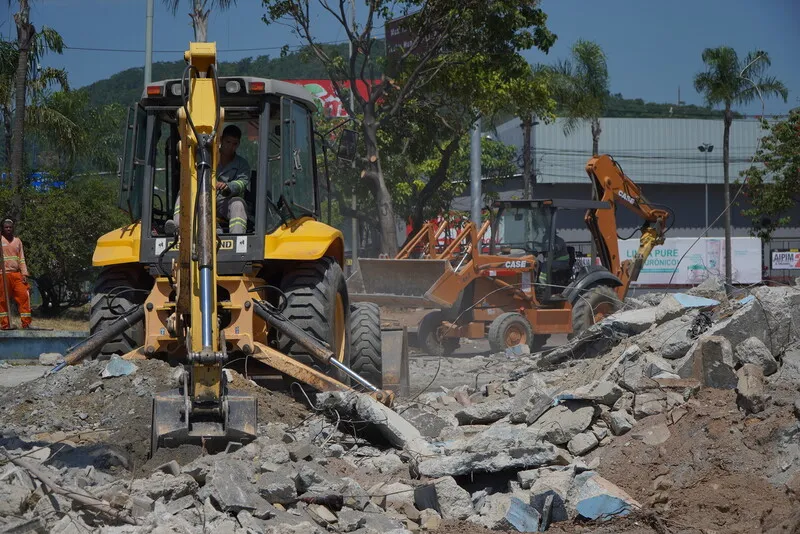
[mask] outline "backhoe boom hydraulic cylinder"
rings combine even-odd
[[[198,187],[198,208],[197,212],[198,224],[198,256],[200,279],[200,294],[202,322],[201,327],[201,336],[203,349],[210,350],[212,346],[213,272],[213,253],[215,224],[212,217],[211,170],[209,144],[209,139],[205,136],[201,136],[200,143],[197,152],[197,162],[199,182]]]
[[[84,359],[95,355],[110,341],[139,322],[143,320],[145,315],[145,310],[143,306],[139,306],[129,314],[120,317],[110,325],[85,341],[77,346],[73,351],[65,355],[64,361],[54,368],[51,372],[55,373],[68,365],[74,365]]]
[[[310,355],[322,363],[336,367],[352,379],[370,391],[379,391],[378,388],[337,360],[331,350],[309,334],[277,312],[270,310],[266,305],[254,300],[255,305],[254,309],[255,313],[272,327],[295,342],[308,351]]]

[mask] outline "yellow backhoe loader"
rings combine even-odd
[[[256,398],[229,389],[222,369],[238,360],[279,372],[285,379],[324,391],[359,389],[390,405],[394,393],[383,390],[379,307],[368,303],[351,305],[342,271],[344,244],[341,232],[316,220],[320,204],[312,114],[316,109],[312,96],[300,86],[271,79],[217,76],[215,43],[190,43],[182,78],[151,83],[129,113],[124,154],[121,161],[121,207],[130,213],[132,223],[99,238],[92,263],[102,268],[92,299],[90,338],[66,357],[66,365],[88,357],[159,358],[183,367],[182,387],[154,398],[151,450],[193,442],[218,450],[233,441],[244,443],[256,437]],[[237,201],[246,206],[246,230],[234,233],[229,208],[233,188],[220,185],[220,137],[224,127],[234,123],[242,133],[237,153],[252,171],[234,177],[244,185]]]

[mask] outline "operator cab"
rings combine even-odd
[[[496,210],[491,233],[490,254],[517,256],[533,255],[538,259],[534,278],[537,298],[543,301],[561,300],[560,295],[574,278],[577,259],[574,246],[570,246],[558,235],[557,216],[559,210],[611,209],[607,202],[566,199],[533,199],[531,200],[511,200],[494,202],[492,207]]]
[[[220,274],[242,272],[243,265],[264,259],[264,236],[274,232],[280,225],[305,216],[319,217],[318,177],[316,172],[312,114],[317,110],[312,97],[302,86],[276,80],[248,77],[222,77],[218,79],[219,101],[224,113],[224,123],[220,125],[215,142],[219,143],[224,127],[233,124],[243,133],[236,154],[246,159],[250,169],[248,186],[243,193],[247,214],[246,232],[237,234],[230,233],[227,220],[218,216],[220,245],[218,255]],[[174,251],[165,251],[173,240],[164,227],[172,219],[179,194],[180,170],[178,110],[183,106],[181,79],[153,82],[145,88],[141,100],[129,109],[124,154],[120,164],[120,206],[141,224],[140,262],[149,264],[152,272],[160,260],[175,255]]]

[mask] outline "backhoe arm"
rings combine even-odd
[[[625,175],[617,163],[608,155],[591,157],[586,166],[586,171],[595,186],[601,201],[610,203],[612,209],[587,209],[585,220],[596,246],[602,264],[622,281],[622,285],[616,291],[621,301],[625,298],[630,283],[637,279],[642,267],[655,246],[663,243],[669,211],[652,207],[636,184]],[[619,256],[619,249],[616,218],[616,209],[619,202],[644,220],[641,229],[642,234],[639,248],[634,259],[622,261]]]

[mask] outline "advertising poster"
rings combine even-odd
[[[800,270],[800,252],[796,251],[773,251],[771,259],[771,269]]]
[[[680,285],[698,285],[710,276],[725,278],[725,242],[723,238],[702,238],[698,241],[694,238],[667,238],[663,244],[653,249],[640,274],[636,285],[663,285],[667,284]],[[735,284],[747,284],[760,282],[762,278],[762,244],[760,239],[748,237],[733,237],[732,242],[733,249],[732,262],[732,279]],[[619,240],[621,260],[633,259],[639,246],[639,239]]]

